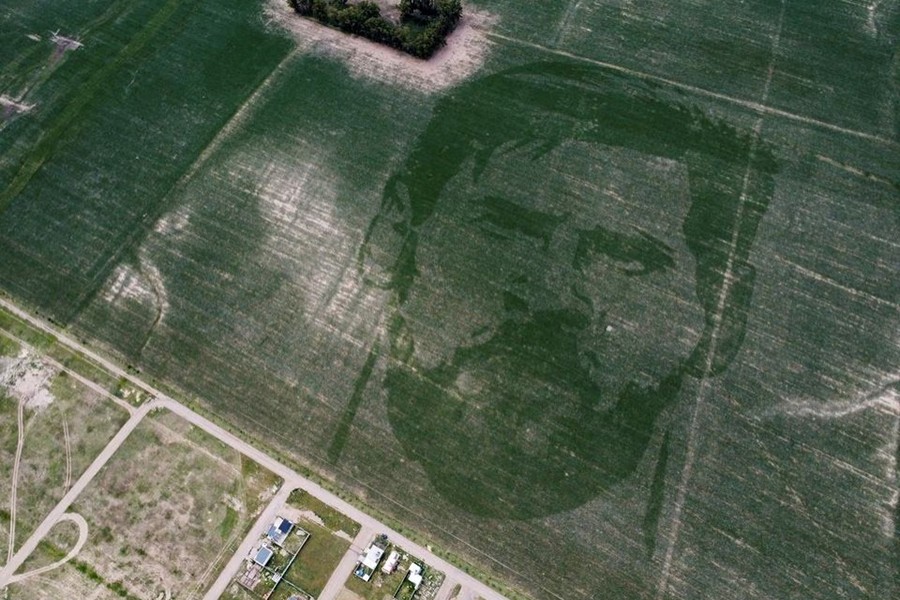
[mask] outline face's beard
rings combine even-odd
[[[456,350],[449,361],[431,369],[417,370],[414,361],[388,370],[385,383],[388,396],[388,413],[393,429],[410,458],[421,463],[435,488],[449,501],[470,512],[489,517],[535,518],[577,507],[635,471],[651,439],[659,414],[678,397],[683,371],[680,367],[649,388],[630,383],[605,400],[603,388],[595,382],[578,342],[579,333],[590,324],[587,317],[574,311],[534,312],[525,320],[508,320],[485,342]]]

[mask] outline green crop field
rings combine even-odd
[[[6,0],[0,14],[0,287],[3,292],[299,461],[479,570],[531,599],[893,598],[900,594],[900,243],[900,61],[900,1],[834,2],[759,0],[648,2],[473,0],[462,28],[430,73],[352,39],[299,24],[280,0],[98,0],[68,3]],[[84,45],[67,51],[50,37],[58,30]]]

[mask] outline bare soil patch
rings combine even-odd
[[[477,72],[484,63],[491,48],[491,43],[486,34],[496,21],[494,15],[465,5],[463,16],[454,32],[448,37],[446,46],[440,50],[429,60],[420,60],[380,44],[332,29],[296,14],[282,0],[266,0],[265,13],[269,23],[290,34],[299,46],[337,58],[343,61],[353,76],[391,83],[429,93],[439,91],[457,84]]]

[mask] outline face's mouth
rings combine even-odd
[[[596,384],[579,348],[578,335],[589,323],[587,317],[574,311],[551,311],[504,323],[485,341],[455,351],[450,359],[431,369],[392,368],[387,374],[388,414],[395,432],[408,455],[424,467],[434,485],[451,501],[474,513],[494,514],[498,510],[532,516],[563,510],[580,504],[634,472],[651,438],[658,415],[673,399],[671,386],[660,395],[662,387],[650,389],[631,384],[611,398]]]

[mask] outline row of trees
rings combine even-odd
[[[369,0],[351,3],[346,0],[289,0],[290,4],[298,14],[309,17],[345,32],[361,36],[395,48],[419,58],[427,59],[446,43],[446,39],[455,28],[462,14],[461,0],[400,0],[401,23],[393,23],[382,16],[378,5]]]

